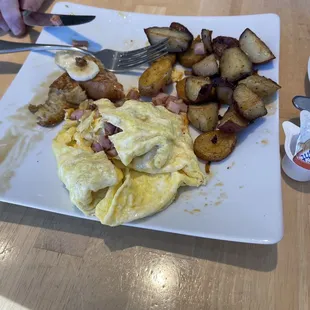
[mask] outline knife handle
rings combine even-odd
[[[63,45],[41,44],[22,43],[0,40],[0,54],[14,53],[18,52],[29,51],[38,51],[59,50],[70,50],[79,52],[93,56],[95,56],[90,52],[76,47]]]

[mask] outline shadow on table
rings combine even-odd
[[[304,81],[305,95],[308,97],[310,97],[310,83],[308,73],[306,72]]]
[[[1,74],[17,74],[21,68],[22,66],[22,64],[6,61],[0,61]]]
[[[99,222],[91,221],[22,207],[0,203],[0,221],[16,223],[24,225],[35,226],[50,230],[54,230],[56,237],[58,231],[71,234],[77,234],[94,238],[100,238],[104,240],[104,244],[108,247],[111,252],[118,251],[123,251],[135,247],[142,247],[148,249],[153,249],[177,254],[190,259],[198,259],[214,261],[219,263],[237,266],[248,269],[252,269],[262,271],[271,271],[277,266],[277,245],[257,245],[207,239],[142,229],[122,226],[113,228],[101,225]],[[67,236],[71,241],[72,237]]]

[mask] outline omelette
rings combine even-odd
[[[179,186],[199,186],[206,183],[206,178],[200,170],[197,159],[193,151],[193,143],[188,131],[188,125],[186,114],[174,114],[162,106],[155,106],[151,103],[129,100],[119,107],[115,107],[113,103],[106,99],[102,99],[93,103],[97,106],[97,111],[86,111],[79,120],[70,119],[71,111],[67,111],[67,119],[65,124],[53,141],[52,147],[57,163],[59,177],[66,187],[69,193],[71,201],[86,214],[93,214],[105,225],[116,226],[152,215],[166,208],[175,200]],[[105,149],[98,149],[97,145],[108,142],[114,151],[110,152]],[[117,129],[113,134],[108,134],[106,130],[106,124]]]

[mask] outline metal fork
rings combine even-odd
[[[75,47],[71,46],[61,45],[35,44],[25,43],[20,43],[0,40],[0,54],[12,53],[26,51],[30,51],[65,50],[77,51],[97,58],[101,60],[107,70],[113,72],[123,72],[128,71],[145,63],[151,62],[168,53],[167,48],[167,39],[157,44],[134,50],[123,52],[106,49],[97,52],[93,52]]]

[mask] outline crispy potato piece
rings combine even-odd
[[[28,107],[29,111],[33,113],[37,119],[37,124],[44,127],[51,127],[55,126],[64,120],[65,116],[65,110],[68,106],[64,96],[60,91],[55,88],[51,88],[49,92],[48,97],[44,104],[41,104],[37,106],[30,104]]]
[[[176,89],[178,97],[179,98],[183,100],[185,102],[189,102],[189,100],[186,95],[186,79],[188,78],[183,78],[183,79],[177,82],[176,85]]]
[[[139,79],[139,91],[142,96],[156,96],[166,85],[170,83],[171,79],[172,69],[171,61],[168,59],[163,59],[154,63],[147,69],[142,74]]]
[[[170,60],[172,66],[174,66],[176,62],[176,54],[174,53],[168,53],[167,55],[163,56],[156,60],[154,61],[157,62],[163,59],[167,59]]]
[[[259,97],[246,86],[243,84],[239,84],[234,91],[233,96],[235,102],[238,109],[238,112],[245,118],[250,121],[252,121],[267,114],[267,111],[263,102],[260,97]]]
[[[253,31],[248,28],[244,30],[239,39],[240,45],[240,47],[247,56],[248,56],[252,63],[257,64],[267,63],[268,62],[276,58],[269,48]]]
[[[192,66],[193,72],[195,75],[202,76],[206,77],[215,75],[219,73],[219,67],[216,59],[214,54],[211,54]]]
[[[181,65],[185,67],[190,68],[196,63],[203,59],[206,56],[204,55],[196,55],[194,51],[194,45],[197,43],[201,42],[201,40],[200,36],[197,36],[193,41],[190,47],[186,52],[180,53],[177,56],[178,60]]]
[[[281,88],[282,87],[272,80],[260,75],[254,74],[240,81],[239,80],[239,84],[243,84],[245,85],[251,90],[255,93],[261,98],[264,98],[274,94],[275,92]]]
[[[204,45],[205,49],[205,51],[208,53],[206,54],[211,54],[213,53],[212,40],[212,33],[213,31],[205,29],[202,29],[201,34],[202,41]]]
[[[212,90],[213,86],[211,82],[210,78],[196,77],[188,77],[186,80],[185,86],[185,90],[186,96],[189,100],[191,103],[205,102],[209,100],[212,93]]]
[[[220,161],[224,159],[230,155],[234,149],[237,141],[237,137],[235,133],[228,133],[216,130],[218,131],[212,131],[199,135],[194,142],[194,151],[197,157],[203,160],[208,161]]]
[[[118,82],[116,76],[112,72],[105,71],[99,72],[97,76],[91,80],[83,82],[80,82],[80,84],[87,94],[88,98],[95,100],[106,98],[112,101],[116,101],[124,98],[125,96],[122,85]]]
[[[219,107],[218,103],[212,103],[214,102],[206,104],[200,105],[190,105],[188,108],[188,113],[187,111],[188,118],[191,124],[197,129],[203,132],[213,131],[216,127],[218,122],[218,115]]]
[[[191,43],[193,38],[191,34],[183,31],[178,30],[168,27],[152,27],[144,29],[144,31],[151,45],[157,44],[158,43],[168,38],[167,47],[168,51],[173,53],[176,52],[183,52],[187,50]]]
[[[228,81],[233,82],[238,80],[246,76],[251,74],[253,69],[251,61],[248,58],[242,51],[239,47],[230,48],[225,50],[220,60],[220,67],[221,77],[228,80]]]
[[[244,118],[238,113],[233,105],[229,107],[229,108],[225,113],[223,117],[220,121],[218,127],[219,130],[230,133],[236,133],[242,130],[248,126],[249,125],[249,121]]]
[[[216,91],[216,97],[220,104],[224,104],[231,105],[233,104],[233,91],[235,87],[233,83],[227,81],[227,80],[220,77],[217,77],[212,79],[212,83],[215,87]]]
[[[219,101],[219,103],[223,104],[232,105],[233,103],[233,90],[231,87],[225,86],[219,86],[217,87],[216,88],[216,95]]]
[[[219,36],[215,38],[214,38],[212,42],[212,46],[214,54],[216,55],[218,59],[220,59],[227,48],[239,47],[239,43],[237,39],[230,37],[223,36]]]
[[[188,28],[181,24],[177,22],[173,22],[170,24],[170,28],[172,29],[176,29],[174,30],[180,31],[187,34],[191,39],[190,40],[190,44],[193,40],[193,36],[192,34],[188,29]]]

